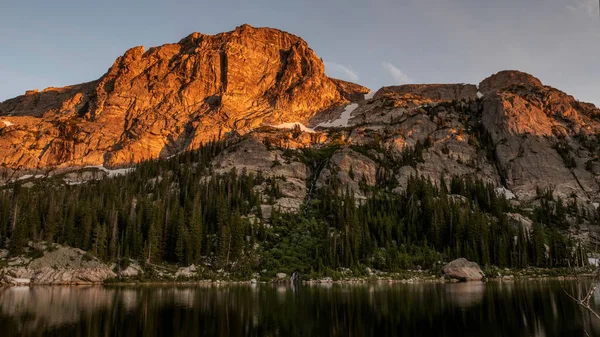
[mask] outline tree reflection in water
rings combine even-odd
[[[160,287],[156,286],[121,287],[21,287],[0,289],[0,324],[2,336],[189,336],[193,335],[212,336],[480,336],[584,336],[584,328],[592,335],[600,335],[600,326],[586,313],[572,303],[557,282],[533,282],[511,283],[478,283],[395,285],[383,284],[353,285],[305,286],[295,289],[272,285]]]

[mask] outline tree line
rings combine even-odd
[[[21,254],[28,240],[53,242],[83,249],[109,262],[129,258],[149,263],[200,264],[246,275],[266,269],[270,272],[298,270],[305,273],[321,273],[342,268],[362,270],[366,267],[392,271],[421,267],[430,269],[440,261],[463,257],[481,264],[503,267],[552,266],[574,265],[584,259],[584,251],[564,234],[567,213],[591,217],[570,204],[566,206],[542,193],[540,206],[531,214],[535,224],[530,228],[508,220],[507,212],[521,212],[496,192],[494,184],[467,177],[443,177],[435,182],[423,177],[411,177],[402,193],[391,193],[384,178],[380,187],[371,187],[369,199],[357,201],[352,190],[332,183],[317,190],[302,210],[295,213],[279,212],[276,206],[269,219],[263,217],[261,205],[272,205],[282,196],[277,179],[266,177],[259,173],[238,172],[216,173],[209,163],[223,151],[237,145],[223,141],[215,141],[174,158],[146,161],[135,166],[135,173],[76,185],[67,185],[48,178],[28,188],[18,181],[0,190],[0,247],[8,248],[12,255]],[[410,162],[419,157],[422,149],[417,148],[406,161]]]

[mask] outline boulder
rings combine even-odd
[[[183,267],[179,268],[175,275],[176,278],[191,278],[197,276],[197,270],[196,266],[193,264],[188,267]]]
[[[458,259],[454,260],[447,264],[442,268],[442,272],[447,278],[465,282],[466,281],[478,281],[482,280],[485,276],[483,272],[477,263],[469,261],[463,258]]]
[[[142,275],[144,272],[140,265],[136,262],[132,262],[123,270],[119,272],[119,277],[126,278],[133,278]]]

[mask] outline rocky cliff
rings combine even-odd
[[[129,50],[115,61],[106,74],[96,81],[62,88],[48,88],[40,92],[32,91],[0,104],[0,161],[5,168],[16,169],[101,165],[112,166],[126,164],[160,156],[166,157],[230,133],[244,134],[262,124],[276,124],[288,122],[304,122],[318,113],[360,98],[369,90],[358,85],[328,78],[325,74],[323,63],[301,38],[278,30],[244,25],[233,31],[212,36],[194,33],[178,42],[148,49],[136,47]]]
[[[437,181],[442,176],[470,176],[492,182],[517,201],[533,201],[540,190],[551,190],[563,199],[572,198],[592,209],[600,202],[600,110],[591,104],[583,103],[528,74],[517,71],[503,71],[484,80],[479,84],[426,84],[385,87],[370,95],[368,89],[359,85],[326,77],[322,62],[301,38],[278,30],[244,25],[230,32],[212,36],[194,33],[179,42],[145,50],[141,47],[132,48],[119,58],[102,78],[93,82],[62,88],[48,88],[41,92],[32,91],[0,104],[0,161],[5,171],[4,180],[14,179],[32,169],[62,169],[92,165],[117,166],[161,156],[167,157],[217,138],[245,136],[241,143],[217,158],[212,164],[220,173],[232,168],[263,172],[280,180],[284,196],[277,205],[296,210],[310,195],[310,189],[332,183],[350,187],[360,199],[370,196],[365,186],[381,185],[383,180],[393,180],[396,192],[404,188],[410,176],[421,175]],[[310,164],[290,155],[289,150],[298,148],[333,149],[325,161]],[[406,153],[419,146],[419,157],[406,161]],[[268,128],[283,123],[288,129]]]

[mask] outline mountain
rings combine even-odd
[[[518,71],[504,71],[485,79],[479,84],[423,84],[385,87],[370,95],[365,87],[325,76],[323,63],[301,38],[279,30],[242,25],[233,31],[212,36],[194,33],[176,43],[148,49],[136,46],[117,59],[105,75],[95,81],[62,88],[47,88],[41,92],[31,91],[0,104],[0,160],[4,181],[28,173],[62,172],[85,166],[123,166],[158,157],[166,158],[217,139],[247,137],[240,145],[246,152],[233,151],[217,159],[215,165],[223,170],[233,167],[269,171],[269,164],[281,156],[274,149],[266,149],[265,143],[283,148],[340,146],[315,179],[315,187],[337,178],[342,186],[350,185],[358,196],[365,198],[369,193],[359,192],[358,183],[348,177],[350,167],[370,185],[378,184],[383,155],[393,160],[417,144],[425,145],[422,158],[411,166],[399,163],[388,173],[402,189],[409,175],[424,175],[435,181],[443,176],[468,175],[493,182],[520,200],[532,201],[540,190],[552,189],[558,196],[592,204],[600,202],[600,161],[598,155],[600,112],[594,105],[580,102],[559,90],[543,85],[539,79]],[[282,166],[280,175],[287,176],[291,200],[284,202],[296,209],[304,199],[310,170],[297,164]],[[292,127],[295,122],[304,128],[291,133],[264,128],[271,125]]]
[[[28,91],[25,95],[0,103],[0,117],[3,121],[0,142],[0,161],[3,166],[12,169],[22,169],[95,165],[111,166],[128,164],[160,156],[167,157],[230,133],[244,134],[262,124],[278,124],[293,121],[305,122],[316,114],[343,105],[370,91],[358,85],[328,78],[325,74],[323,63],[301,38],[275,29],[259,28],[243,25],[233,31],[212,36],[194,33],[176,43],[148,49],[141,47],[132,48],[116,60],[105,75],[96,81],[60,88],[48,88],[40,92]]]
[[[420,267],[433,268],[438,261],[464,257],[482,264],[506,267],[586,265],[586,248],[600,243],[600,110],[517,70],[502,71],[476,84],[418,84],[384,87],[375,92],[359,85],[326,77],[322,62],[301,38],[277,30],[244,25],[231,32],[210,36],[194,33],[178,43],[149,49],[133,48],[120,57],[100,80],[70,87],[34,92],[0,103],[0,247],[15,252],[28,249],[27,239],[64,244],[91,252],[103,260],[129,259],[202,265],[212,271],[229,269],[246,277],[252,272],[294,271],[328,273],[333,269],[367,267],[390,271]]]

